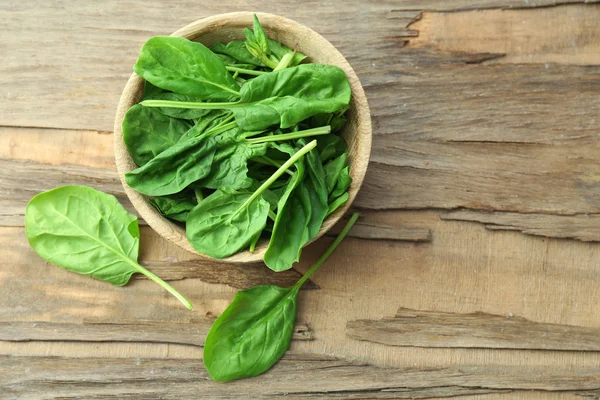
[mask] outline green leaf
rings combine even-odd
[[[140,193],[150,196],[162,196],[180,192],[192,183],[207,176],[210,172],[216,149],[215,139],[201,135],[177,143],[159,154],[146,164],[126,174],[125,179],[128,185]]]
[[[253,237],[261,232],[264,228],[270,207],[268,202],[260,196],[251,201],[252,193],[227,191],[220,189],[204,199],[192,210],[188,216],[186,227],[186,234],[189,241],[195,249],[202,253],[215,258],[223,258],[233,254],[248,246]]]
[[[255,13],[254,17],[253,28],[254,40],[262,52],[269,56],[270,50],[268,43],[268,39],[260,23]]]
[[[215,137],[216,145],[216,150],[210,173],[204,178],[197,183],[204,187],[214,189],[225,187],[232,189],[241,189],[249,187],[252,183],[252,179],[248,177],[248,160],[253,157],[264,155],[266,153],[267,143],[256,144],[248,143],[238,129],[232,129]]]
[[[263,373],[272,367],[283,355],[289,347],[295,325],[297,289],[293,288],[283,288],[273,285],[256,287],[238,292],[230,305],[213,325],[205,341],[204,354],[204,362],[210,377],[216,381],[227,381],[255,376]]]
[[[265,129],[270,126],[279,124],[281,128],[289,128],[317,113],[332,112],[344,107],[349,103],[351,91],[347,78],[343,71],[335,66],[315,64],[304,64],[298,66],[277,71],[257,77],[246,82],[242,87],[240,104],[232,110],[241,129],[252,131]]]
[[[213,52],[221,54],[226,55],[236,60],[240,63],[245,64],[250,64],[261,67],[266,66],[259,59],[251,54],[247,49],[244,41],[232,41],[226,44],[217,43],[210,47]]]
[[[338,197],[332,201],[330,203],[328,207],[327,217],[330,215],[340,207],[345,204],[348,199],[349,199],[349,195],[347,191],[345,193]]]
[[[209,112],[198,120],[198,122],[183,135],[179,138],[179,143],[201,135],[207,133],[215,132],[217,130],[233,120],[233,116],[231,112],[227,110],[208,110]]]
[[[328,209],[327,196],[327,189],[324,170],[316,150],[308,153],[304,160],[306,171],[301,178],[296,181],[293,176],[279,202],[277,216],[268,248],[265,254],[264,261],[269,268],[275,271],[283,271],[291,268],[293,263],[299,261],[302,247],[317,235],[327,214]],[[298,172],[301,172],[301,167],[297,162]],[[298,141],[301,145],[303,140]]]
[[[348,147],[345,141],[342,137],[335,135],[327,135],[318,138],[317,148],[319,152],[322,162],[326,162],[340,156],[348,151]]]
[[[40,256],[51,263],[70,271],[86,275],[120,286],[126,284],[134,272],[142,273],[170,292],[191,310],[191,304],[169,285],[137,263],[140,236],[137,218],[125,210],[114,197],[85,186],[63,186],[34,196],[27,206],[25,216],[26,235],[31,246]]]
[[[274,40],[268,39],[269,49],[275,56],[278,60],[282,60],[286,54],[294,52],[291,49]],[[295,66],[299,64],[308,57],[302,53],[296,52],[293,57],[290,63],[290,66]]]
[[[185,119],[197,119],[201,118],[213,110],[188,109],[168,108],[158,108],[158,110],[163,114],[174,118]],[[164,100],[173,101],[196,102],[201,100],[197,97],[170,92],[163,91],[159,93],[154,93],[144,97],[144,100]]]
[[[350,168],[351,167],[347,166],[341,170],[338,177],[335,188],[333,190],[329,195],[329,199],[334,199],[339,197],[343,195],[348,189],[353,179],[350,176]]]
[[[347,155],[348,154],[344,153],[328,163],[324,167],[325,179],[327,190],[328,195],[332,193],[336,186],[341,173],[343,168],[347,166]]]
[[[221,59],[200,43],[190,41],[184,38],[167,36],[157,36],[148,40],[141,49],[137,62],[134,66],[134,71],[140,76],[154,85],[161,88],[185,95],[194,96],[203,100],[222,101],[232,100],[239,97],[239,86],[230,75]]]
[[[296,317],[297,294],[301,287],[309,278],[328,258],[347,234],[358,217],[358,214],[354,214],[328,249],[301,279],[292,288],[283,288],[273,285],[256,287],[238,292],[229,306],[215,322],[208,333],[204,348],[204,364],[211,378],[217,381],[227,381],[256,376],[268,370],[282,357],[289,347],[293,333]]]
[[[191,127],[188,122],[170,117],[162,114],[158,109],[149,108],[136,104],[129,109],[125,116],[122,124],[123,138],[125,144],[136,165],[142,166],[160,153],[176,143]]]
[[[216,258],[222,258],[231,255],[248,246],[252,239],[265,228],[270,207],[269,202],[262,197],[264,192],[290,167],[298,160],[316,146],[316,141],[313,140],[297,152],[288,160],[269,178],[253,192],[243,192],[220,189],[200,202],[188,215],[186,232],[188,239],[194,248],[200,252]]]
[[[189,213],[198,203],[194,193],[189,191],[186,191],[178,193],[172,195],[156,197],[149,199],[149,202],[165,217],[178,222],[185,222]]]
[[[150,107],[163,107],[201,109],[231,109],[240,128],[247,131],[261,131],[278,124],[283,128],[289,128],[316,114],[323,113],[331,113],[344,108],[349,104],[351,93],[350,85],[344,72],[339,68],[331,65],[311,64],[303,64],[298,66],[284,69],[261,75],[244,83],[241,89],[241,100],[237,102],[214,103],[178,102],[145,100],[140,104]]]

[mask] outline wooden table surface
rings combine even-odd
[[[0,399],[94,398],[227,399],[261,398],[372,399],[421,398],[535,399],[600,398],[600,101],[600,5],[574,0],[366,0],[283,2],[274,0],[213,2],[193,1],[146,1],[7,0],[0,2]],[[125,287],[116,287],[48,265],[27,245],[23,225],[24,206],[35,193],[65,184],[85,184],[116,195],[129,208],[114,167],[112,128],[116,104],[143,42],[153,35],[167,34],[194,20],[219,13],[243,10],[270,12],[292,18],[320,32],[344,54],[359,75],[370,101],[374,136],[370,168],[355,206],[363,215],[362,222],[300,295],[297,331],[290,352],[270,372],[259,377],[225,384],[211,382],[202,365],[202,345],[212,319],[223,311],[238,289],[264,283],[291,284],[332,239],[327,236],[311,246],[295,270],[275,275],[261,265],[222,265],[203,261],[158,237],[148,226],[142,227],[141,261],[169,281],[196,306],[191,313],[152,282],[138,278]]]

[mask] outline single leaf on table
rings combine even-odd
[[[115,197],[85,186],[63,186],[34,196],[27,206],[25,217],[26,235],[31,246],[41,257],[54,264],[67,270],[82,274],[120,286],[125,285],[133,273],[142,273],[157,283],[176,297],[191,310],[191,304],[169,285],[137,263],[140,235],[137,218],[125,210]]]
[[[215,258],[223,258],[231,255],[248,246],[252,239],[264,229],[270,207],[268,202],[261,197],[251,199],[253,193],[243,192],[227,191],[219,189],[201,201],[189,214],[186,225],[186,235],[190,243],[197,251]]]
[[[359,214],[354,214],[335,240],[318,260],[298,282],[290,288],[284,288],[274,285],[260,286],[238,292],[229,306],[214,323],[207,336],[204,348],[204,364],[211,378],[216,381],[228,381],[256,376],[269,370],[283,355],[289,349],[296,318],[297,295],[300,288],[327,259],[348,233]]]
[[[162,196],[180,192],[192,183],[207,176],[210,172],[216,148],[215,139],[201,135],[187,140],[178,142],[155,157],[143,166],[127,173],[125,179],[128,185],[140,193],[150,196]]]
[[[166,149],[173,145],[191,128],[191,124],[185,121],[167,116],[161,113],[159,109],[155,109],[149,108],[136,104],[129,109],[125,115],[122,125],[123,136],[123,140],[130,154],[134,161],[138,166],[142,166]]]
[[[252,239],[265,228],[270,206],[269,202],[264,199],[263,194],[285,171],[312,149],[316,147],[316,141],[313,140],[293,155],[270,177],[252,192],[243,192],[220,189],[201,201],[188,215],[186,227],[186,235],[189,241],[195,249],[204,254],[217,258],[223,258],[231,255],[248,246]]]
[[[193,191],[186,190],[172,195],[155,197],[148,200],[160,213],[162,215],[172,220],[180,222],[185,222],[189,213],[198,203],[198,202]]]
[[[134,70],[137,74],[157,87],[185,95],[194,96],[203,100],[218,101],[229,101],[239,97],[239,86],[228,72],[222,60],[202,44],[180,37],[164,36],[157,36],[148,40],[141,49],[137,62],[134,66]]]

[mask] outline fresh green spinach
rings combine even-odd
[[[207,336],[204,348],[204,363],[209,374],[214,381],[227,381],[256,376],[269,370],[284,354],[289,348],[295,325],[297,296],[301,287],[328,258],[348,233],[358,218],[358,214],[354,214],[332,244],[302,278],[293,287],[285,288],[273,285],[259,286],[238,292],[229,306],[214,323]]]
[[[265,228],[270,207],[269,202],[264,199],[262,194],[270,185],[299,159],[316,147],[316,141],[313,140],[297,152],[254,192],[241,192],[220,189],[200,202],[188,215],[186,227],[186,235],[193,247],[200,252],[215,258],[223,258],[231,255],[248,246],[252,239]]]
[[[192,304],[168,284],[137,263],[140,234],[137,218],[125,210],[115,197],[85,186],[63,186],[34,196],[26,207],[25,224],[27,239],[34,250],[44,259],[67,270],[82,274],[120,286],[125,285],[133,273],[142,273],[172,294],[188,308],[192,310]]]
[[[194,96],[203,100],[226,101],[239,97],[239,86],[228,72],[222,60],[202,44],[179,37],[167,36],[157,36],[148,40],[141,49],[137,62],[134,66],[134,70],[137,74],[157,87],[185,95]]]

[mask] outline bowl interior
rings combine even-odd
[[[349,189],[349,200],[325,220],[319,234],[313,240],[321,236],[335,224],[349,208],[359,189],[365,176],[371,149],[371,129],[370,114],[365,94],[356,74],[342,55],[334,46],[316,32],[294,21],[273,14],[257,13],[263,27],[269,37],[308,56],[309,62],[335,65],[344,70],[351,84],[352,96],[347,122],[343,129],[342,134],[349,146],[349,160],[352,183]],[[148,203],[147,198],[130,188],[124,181],[124,174],[138,167],[131,158],[123,142],[121,126],[125,114],[130,107],[140,101],[143,90],[143,80],[134,73],[127,83],[120,100],[115,121],[115,154],[117,168],[126,193],[141,217],[160,235],[189,251],[207,257],[194,249],[187,240],[184,227],[163,217]],[[173,33],[174,36],[181,36],[208,46],[218,42],[227,42],[233,40],[244,40],[243,29],[253,25],[253,12],[237,12],[228,14],[222,14],[197,21]],[[248,262],[262,260],[268,243],[265,239],[257,245],[254,254],[244,250],[221,261]]]

